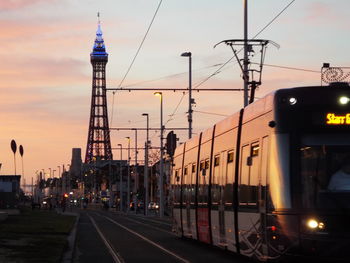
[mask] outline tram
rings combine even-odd
[[[260,261],[277,261],[295,256],[350,261],[350,175],[345,172],[337,187],[328,187],[333,176],[347,164],[350,171],[350,87],[343,83],[334,83],[328,86],[299,87],[278,90],[251,104],[177,147],[174,156],[171,180],[173,215],[174,220],[173,229],[178,235],[223,248]]]

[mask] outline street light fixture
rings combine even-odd
[[[127,167],[128,171],[127,186],[127,212],[129,212],[130,206],[130,137],[125,137],[128,141],[128,169]]]
[[[186,53],[182,53],[181,56],[190,58],[189,59],[189,107],[188,114],[189,132],[189,139],[193,138],[192,137],[192,115],[193,111],[192,108],[192,104],[194,104],[194,99],[192,99],[192,53],[190,52],[184,52]]]
[[[122,144],[120,144],[116,145],[120,147],[120,200],[119,204],[120,212],[124,211],[123,210],[122,203],[123,205],[122,199],[123,201],[122,183],[123,183],[122,178]]]
[[[147,217],[148,213],[149,193],[148,184],[148,156],[149,138],[149,114],[147,113],[143,113],[142,116],[146,116],[147,120],[146,133],[145,154],[144,173],[144,184],[145,190],[144,207],[145,214]]]
[[[163,134],[164,130],[163,123],[163,96],[162,92],[155,92],[154,95],[160,97],[160,160],[159,179],[159,199],[160,197],[159,204],[159,216],[162,218],[164,215],[164,208],[163,179],[164,174],[163,167]]]

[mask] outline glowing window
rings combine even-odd
[[[251,157],[254,157],[259,155],[259,152],[260,148],[259,144],[252,144],[251,149]]]
[[[234,153],[235,152],[232,151],[228,152],[227,158],[227,162],[229,163],[233,162]]]
[[[220,157],[219,156],[215,156],[214,159],[214,166],[219,166],[220,162]]]

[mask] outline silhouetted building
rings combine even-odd
[[[20,180],[21,176],[15,175],[3,175],[1,176],[0,177],[0,208],[16,208],[18,204],[20,196]]]

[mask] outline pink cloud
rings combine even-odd
[[[8,0],[4,1],[1,1],[0,4],[0,9],[3,10],[10,10],[19,9],[28,6],[33,5],[40,2],[47,2],[47,0]]]
[[[333,6],[329,4],[318,2],[313,2],[306,6],[306,14],[305,19],[307,22],[314,23],[318,23],[321,21],[325,22],[330,21],[336,21],[337,19],[337,15],[335,11]]]

